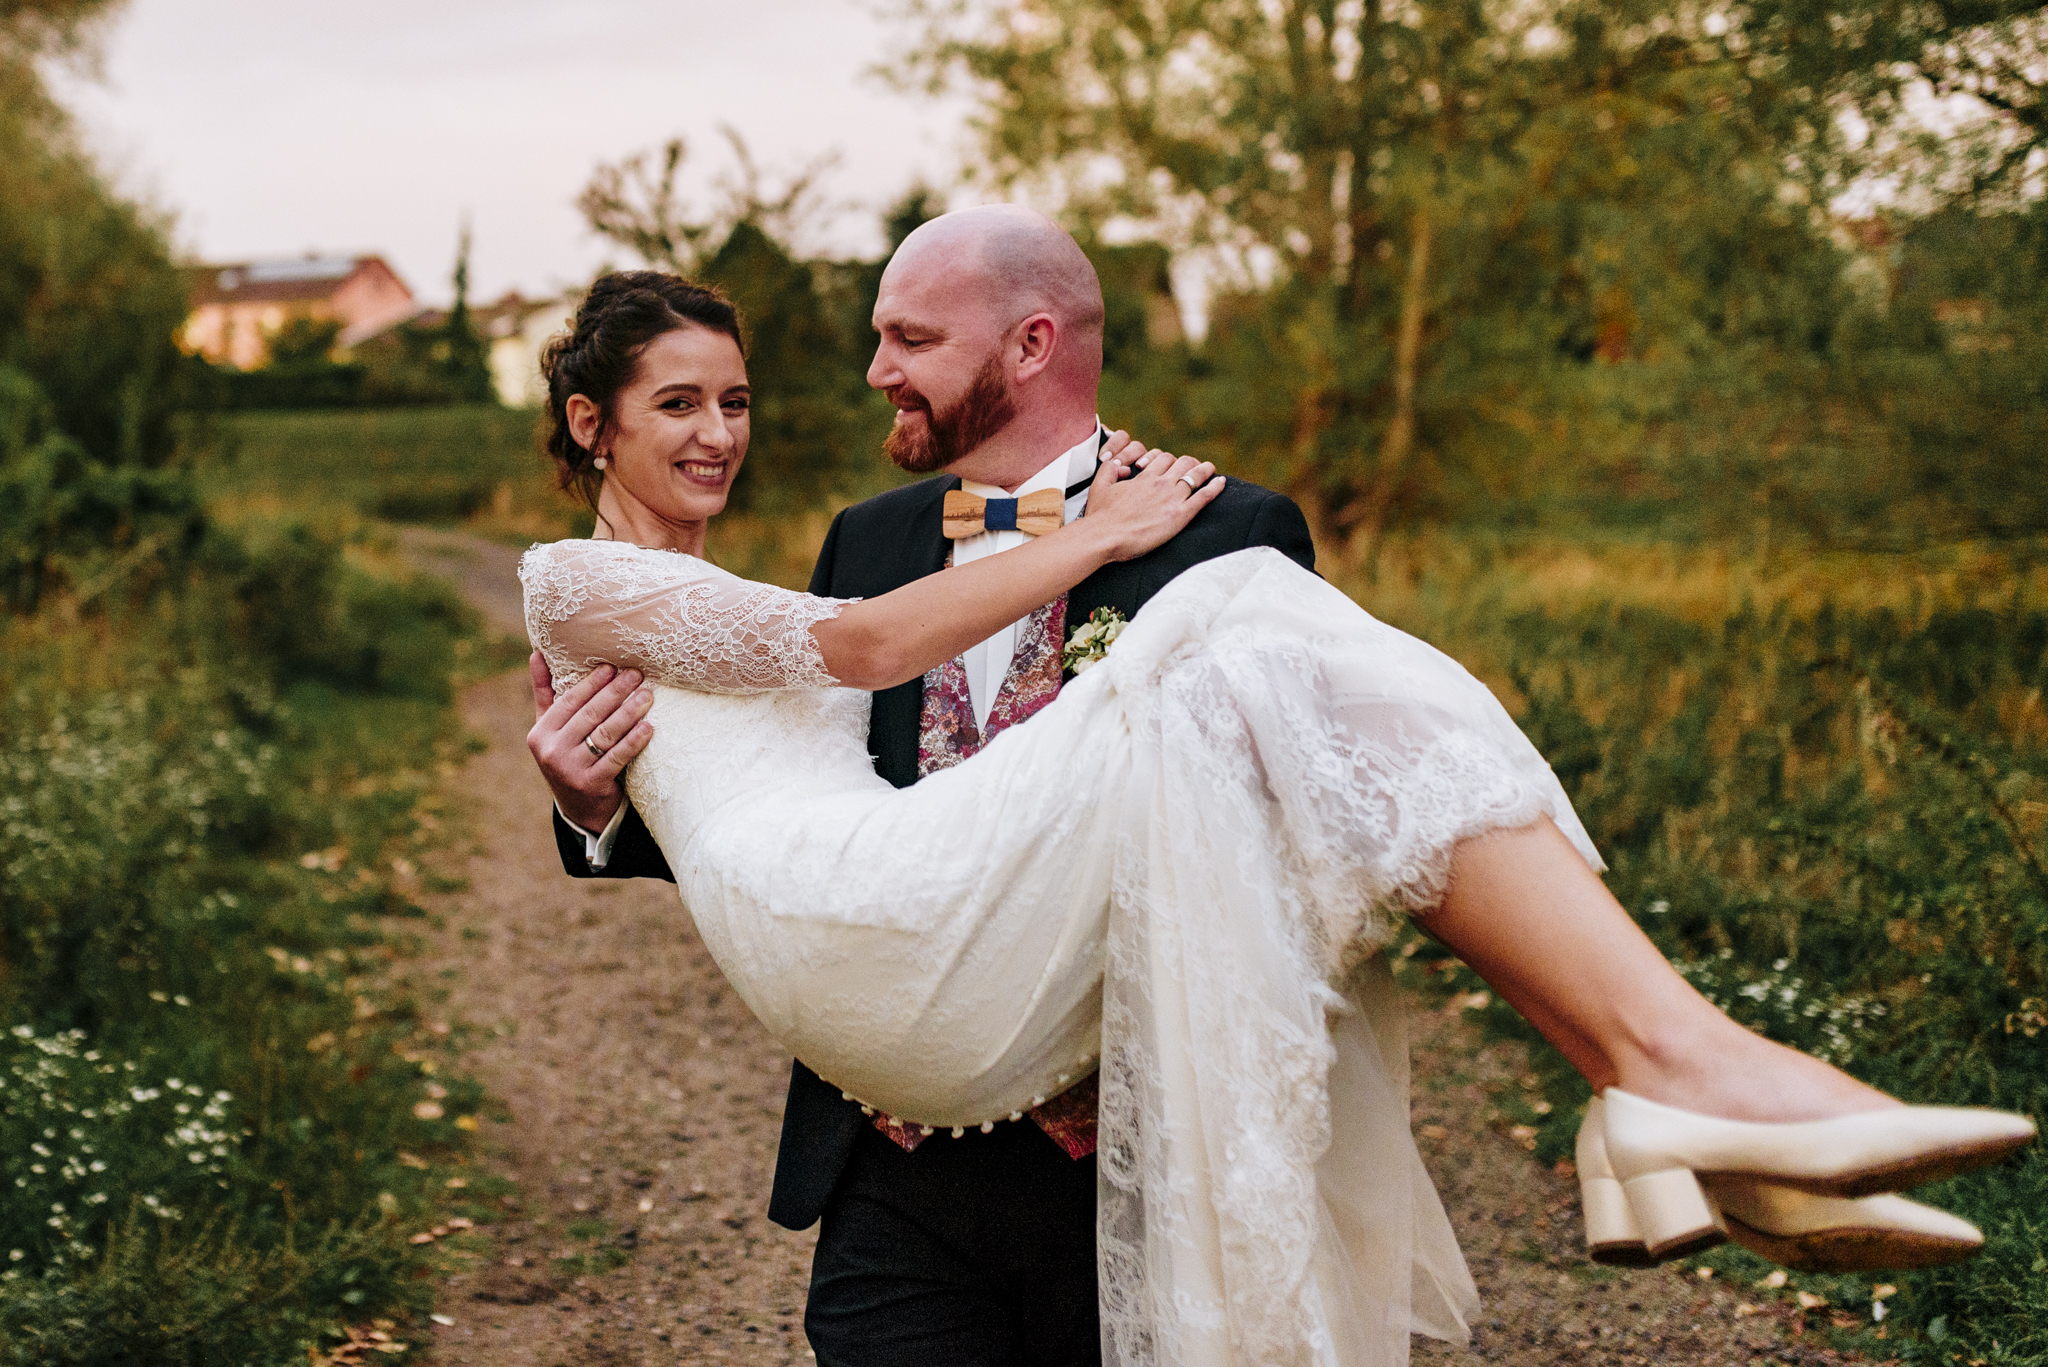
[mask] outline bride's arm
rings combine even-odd
[[[1053,600],[1108,563],[1141,555],[1176,535],[1224,486],[1208,463],[1146,450],[1135,442],[1101,465],[1089,494],[1088,515],[1015,549],[932,574],[879,597],[846,604],[836,616],[810,626],[827,671],[844,686],[876,691],[913,679]],[[1143,460],[1143,469],[1122,480],[1125,463]]]
[[[568,689],[602,663],[643,672],[649,681],[712,692],[748,692],[838,684],[872,691],[908,681],[1054,599],[1110,561],[1137,556],[1169,539],[1222,491],[1210,465],[1132,445],[1104,463],[1090,491],[1088,516],[1016,549],[937,573],[867,601],[849,602],[799,593],[725,576],[693,558],[597,542],[563,542],[530,551],[521,564],[529,634],[546,659],[555,689]],[[1125,460],[1145,464],[1127,479]]]

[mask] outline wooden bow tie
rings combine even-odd
[[[1030,536],[1042,535],[1059,529],[1064,523],[1065,496],[1060,490],[1044,489],[1016,498],[985,498],[958,490],[947,492],[944,497],[942,526],[946,539],[959,540],[990,531],[1015,530]]]

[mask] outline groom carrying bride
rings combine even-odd
[[[1100,1360],[1095,1252],[1095,1079],[1081,1078],[1029,1114],[1034,1123],[936,1134],[865,1111],[798,1061],[793,1066],[768,1217],[793,1230],[821,1221],[805,1327],[819,1362],[830,1367],[1094,1363]],[[951,565],[967,564],[1083,515],[1105,435],[1096,414],[1104,315],[1099,280],[1076,242],[1047,218],[1018,206],[986,206],[942,216],[913,232],[886,267],[874,314],[879,344],[867,377],[899,410],[884,450],[905,471],[938,475],[843,510],[830,528],[808,590],[835,598],[874,598]],[[1127,620],[1174,576],[1203,561],[1253,546],[1272,546],[1311,570],[1314,552],[1302,512],[1286,497],[1233,478],[1181,534],[1148,554],[1106,566],[1067,594],[921,677],[874,694],[868,740],[877,773],[899,789],[959,762],[1054,698],[1064,678],[1063,649],[1100,609]],[[556,698],[538,653],[532,665],[538,718],[528,743],[556,799],[555,834],[571,877],[675,877],[623,790],[619,774],[647,742],[649,697],[637,673],[601,670]]]

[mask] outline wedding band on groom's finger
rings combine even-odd
[[[602,760],[607,752],[605,748],[598,745],[595,739],[595,734],[594,730],[583,742],[586,749],[597,759]]]

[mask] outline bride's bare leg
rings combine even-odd
[[[1755,1121],[1809,1120],[1897,1105],[1893,1099],[1802,1053],[1770,1042],[1736,1024],[1702,997],[1675,972],[1547,816],[1529,827],[1468,840],[1457,847],[1444,905],[1423,923],[1546,1036],[1597,1089],[1612,1085],[1662,1103],[1705,1114]]]

